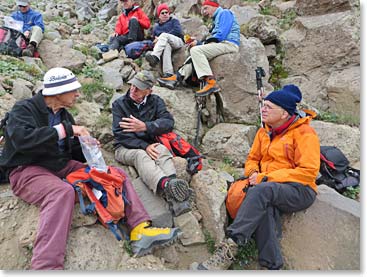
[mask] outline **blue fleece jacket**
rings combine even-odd
[[[224,41],[229,41],[237,45],[240,45],[240,27],[234,15],[231,11],[227,9],[223,9],[222,7],[218,7],[213,16],[214,23],[214,27],[211,32],[211,36],[207,40],[211,38],[215,39],[219,42]]]
[[[169,17],[171,18],[167,21],[161,24],[160,23],[156,23],[153,28],[153,38],[163,33],[167,33],[172,34],[178,37],[183,39],[183,35],[181,25],[178,19],[171,17]]]
[[[44,33],[44,26],[43,19],[42,15],[38,12],[33,10],[30,8],[26,13],[22,13],[21,11],[12,12],[11,17],[18,21],[22,21],[24,23],[23,28],[23,33],[27,31],[31,31],[32,27],[35,26],[39,26],[42,30]]]

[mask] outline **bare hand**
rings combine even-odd
[[[257,178],[258,172],[255,172],[251,174],[249,178],[249,184],[251,185],[255,185],[257,184],[256,180]]]
[[[120,123],[119,121],[119,126],[125,130],[122,131],[127,132],[143,132],[147,130],[146,125],[144,122],[138,119],[131,115],[130,116],[129,118],[124,117]]]
[[[158,39],[157,35],[154,39],[153,44],[156,44],[158,40]]]
[[[24,35],[27,39],[30,35],[30,31],[25,31],[24,34]]]
[[[155,148],[160,144],[158,143],[152,143],[154,144],[150,144],[146,149],[147,154],[154,160],[156,160],[159,156],[160,152]]]
[[[189,44],[189,48],[196,46],[198,43],[198,42],[196,39],[194,40]]]
[[[87,129],[87,128],[83,126],[73,125],[72,124],[72,128],[73,130],[74,136],[89,136],[90,134]]]

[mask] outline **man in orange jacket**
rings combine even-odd
[[[248,176],[250,185],[245,198],[241,205],[233,222],[227,229],[227,238],[217,249],[213,256],[205,262],[192,264],[190,269],[203,270],[227,269],[232,263],[239,246],[247,243],[253,234],[255,239],[258,251],[259,264],[269,269],[280,269],[283,264],[279,241],[281,228],[279,214],[296,212],[307,208],[312,205],[316,197],[317,189],[315,181],[319,171],[320,161],[320,146],[317,134],[309,124],[312,116],[296,109],[302,98],[301,92],[296,85],[286,85],[280,90],[271,92],[265,99],[262,109],[262,119],[265,124],[265,128],[260,128],[257,133],[245,164],[245,176]]]
[[[122,47],[134,41],[139,41],[144,40],[144,29],[150,29],[150,21],[148,17],[144,12],[138,5],[134,4],[134,0],[121,0],[123,7],[122,13],[117,20],[114,33],[110,39],[110,50],[115,50],[116,48],[119,52],[122,48]]]

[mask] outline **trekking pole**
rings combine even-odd
[[[256,75],[256,81],[257,85],[258,97],[260,113],[261,127],[265,127],[264,126],[262,119],[262,114],[263,98],[265,93],[264,88],[262,82],[262,77],[265,77],[265,72],[263,68],[261,67],[257,67],[256,71],[255,69]]]

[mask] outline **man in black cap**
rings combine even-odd
[[[245,245],[250,239],[253,234],[257,245],[259,264],[269,269],[281,269],[283,262],[279,242],[281,229],[279,214],[296,212],[307,208],[315,201],[317,189],[315,181],[319,171],[320,163],[320,146],[317,134],[309,124],[313,116],[310,111],[297,111],[297,104],[302,100],[302,93],[296,85],[286,85],[280,90],[271,92],[265,99],[262,109],[262,117],[265,127],[259,129],[245,164],[244,174],[248,177],[250,187],[232,222],[227,229],[226,234],[228,238],[223,242],[210,259],[201,263],[193,263],[190,269],[201,270],[223,270],[229,268],[235,258],[239,245]]]
[[[113,131],[115,139],[115,159],[123,164],[135,167],[143,181],[154,193],[162,193],[169,204],[175,216],[179,215],[190,210],[189,198],[192,192],[187,182],[184,180],[176,178],[176,170],[172,158],[174,157],[165,146],[157,142],[156,137],[172,131],[174,124],[174,120],[171,114],[167,110],[164,101],[157,95],[152,94],[152,88],[155,82],[153,75],[149,71],[143,70],[135,75],[129,82],[131,86],[127,93],[118,99],[112,104],[113,122]]]

